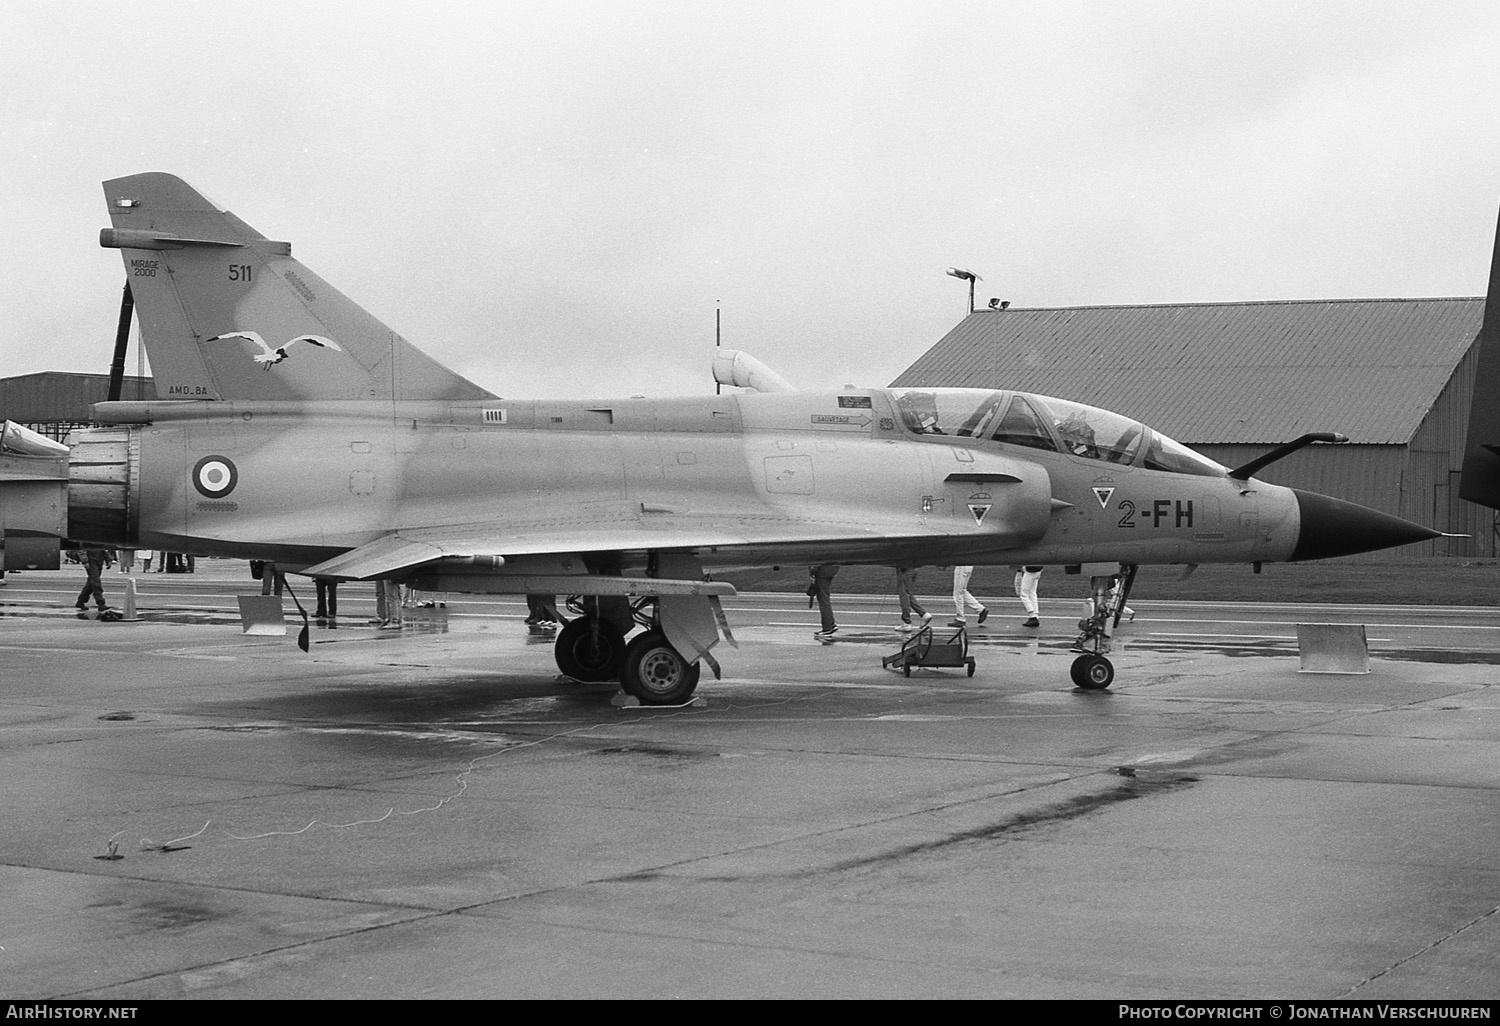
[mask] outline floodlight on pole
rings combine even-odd
[[[977,281],[982,279],[971,271],[955,267],[949,267],[946,272],[950,276],[963,280],[967,280],[969,284],[969,313],[974,312],[975,292],[975,286]]]

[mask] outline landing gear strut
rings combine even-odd
[[[583,682],[600,682],[613,680],[620,676],[626,649],[624,635],[614,624],[595,615],[585,615],[571,621],[559,631],[554,650],[558,667],[566,675]]]
[[[626,648],[621,671],[622,688],[645,704],[676,705],[685,703],[695,690],[702,670],[698,662],[689,662],[672,646],[659,628],[652,628],[636,636]]]
[[[582,682],[602,682],[618,679],[624,691],[646,705],[681,705],[694,693],[700,678],[700,662],[687,660],[669,640],[660,625],[656,603],[637,603],[634,609],[621,603],[600,602],[595,596],[584,596],[575,610],[582,613],[560,630],[554,648],[558,667],[566,675]],[[632,618],[646,629],[626,643],[625,634]]]
[[[1114,680],[1114,667],[1106,655],[1111,649],[1111,636],[1113,628],[1118,625],[1137,567],[1132,564],[1122,564],[1118,575],[1093,576],[1091,580],[1092,592],[1088,613],[1079,623],[1080,633],[1072,648],[1082,653],[1070,667],[1070,678],[1077,687],[1088,690],[1100,690],[1108,688]]]

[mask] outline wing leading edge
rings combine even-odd
[[[569,525],[496,527],[484,525],[395,531],[302,571],[306,575],[357,581],[402,575],[438,564],[501,576],[583,577],[589,574],[581,557],[608,554],[659,552],[692,552],[711,565],[753,566],[772,558],[822,560],[844,558],[852,561],[903,541],[915,546],[957,542],[950,525],[914,528],[909,522],[895,527],[775,520],[760,526],[737,517],[733,524],[713,525],[698,516],[694,525],[649,522],[607,526]],[[693,589],[660,589],[661,594],[733,594],[733,590],[700,591],[705,582],[692,581]],[[1005,535],[988,534],[982,539],[993,547],[1008,547]]]

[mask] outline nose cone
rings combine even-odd
[[[1372,551],[1441,537],[1441,532],[1350,502],[1311,492],[1293,489],[1300,511],[1300,531],[1290,561],[1321,559]]]

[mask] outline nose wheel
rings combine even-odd
[[[1100,690],[1108,688],[1114,679],[1114,669],[1112,663],[1105,656],[1093,654],[1084,654],[1075,659],[1070,669],[1070,675],[1073,682],[1077,687],[1087,690]]]

